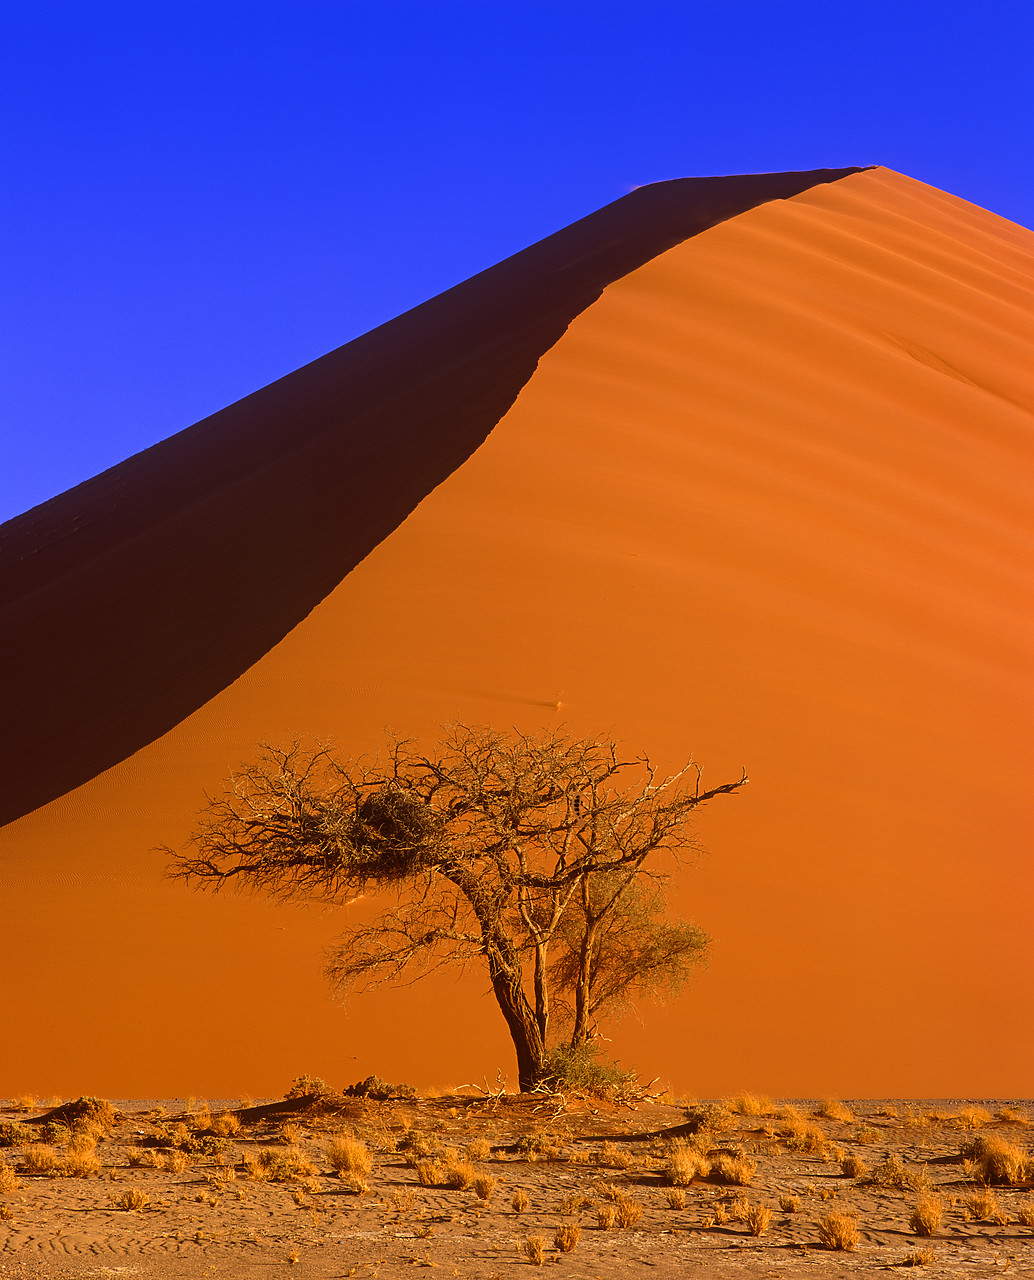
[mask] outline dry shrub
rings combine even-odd
[[[13,1212],[9,1205],[4,1204],[0,1204],[0,1222],[10,1222],[13,1218]]]
[[[398,1189],[393,1192],[391,1198],[391,1207],[397,1212],[401,1213],[410,1211],[415,1207],[416,1199],[413,1191],[410,1187],[400,1190]]]
[[[953,1124],[959,1128],[972,1130],[980,1128],[991,1122],[992,1117],[985,1108],[967,1108],[950,1117]]]
[[[607,1230],[613,1226],[615,1219],[615,1207],[613,1203],[605,1201],[598,1205],[596,1211],[597,1223],[600,1229]]]
[[[313,1176],[318,1170],[297,1148],[290,1147],[281,1152],[271,1148],[266,1148],[259,1152],[258,1165],[266,1177],[257,1179],[278,1182],[286,1182],[295,1181]]]
[[[912,1210],[909,1220],[910,1229],[918,1236],[927,1237],[933,1236],[941,1224],[943,1211],[941,1201],[935,1197],[925,1196],[918,1199]]]
[[[718,1202],[713,1205],[710,1217],[706,1225],[712,1226],[725,1224],[729,1219],[729,1211],[724,1203]]]
[[[519,1188],[514,1193],[511,1199],[511,1206],[515,1213],[522,1213],[527,1209],[529,1202],[529,1198],[525,1190]]]
[[[89,1177],[101,1174],[101,1163],[92,1149],[79,1151],[71,1151],[57,1166],[54,1171],[56,1176],[67,1177]]]
[[[1027,1202],[1017,1213],[1017,1222],[1021,1225],[1027,1227],[1034,1227],[1034,1203]]]
[[[151,1148],[135,1148],[126,1152],[127,1163],[132,1167],[140,1167],[157,1169],[164,1168],[164,1157],[162,1153]]]
[[[929,1190],[930,1180],[927,1171],[906,1168],[897,1155],[893,1153],[889,1158],[873,1169],[866,1179],[869,1184],[882,1187],[923,1192]]]
[[[642,1212],[642,1205],[637,1201],[629,1197],[622,1197],[615,1204],[617,1222],[620,1227],[627,1228],[635,1226],[641,1218]]]
[[[713,1134],[721,1134],[736,1126],[736,1119],[724,1104],[718,1103],[710,1103],[688,1109],[686,1115],[686,1122],[693,1126],[695,1131],[701,1131]]]
[[[0,1162],[0,1194],[6,1194],[14,1191],[18,1189],[20,1185],[17,1181],[14,1168],[5,1162]]]
[[[33,1143],[36,1137],[35,1131],[28,1126],[15,1122],[0,1123],[0,1148],[9,1148],[23,1146]]]
[[[533,1265],[542,1266],[544,1259],[544,1240],[539,1236],[529,1236],[524,1243],[523,1249],[526,1256]]]
[[[772,1105],[770,1099],[759,1097],[746,1091],[732,1099],[729,1105],[734,1112],[746,1116],[764,1116],[770,1112]]]
[[[164,1166],[166,1170],[174,1174],[180,1174],[184,1172],[190,1163],[189,1157],[184,1152],[177,1150],[171,1150],[164,1156]]]
[[[997,1110],[994,1114],[994,1119],[999,1122],[1015,1124],[1025,1126],[1030,1123],[1028,1117],[1021,1111],[1017,1108],[1012,1106],[1007,1106]]]
[[[795,1213],[799,1211],[802,1203],[799,1197],[792,1195],[785,1195],[780,1197],[778,1202],[781,1210],[786,1213]]]
[[[666,1197],[668,1205],[671,1209],[678,1210],[684,1209],[686,1205],[686,1196],[681,1187],[673,1186],[666,1191]]]
[[[830,1098],[822,1101],[814,1114],[818,1116],[844,1123],[853,1122],[854,1118],[853,1114],[841,1101]]]
[[[858,1178],[863,1176],[868,1173],[868,1167],[858,1154],[850,1153],[841,1160],[841,1168],[845,1177]]]
[[[935,1261],[936,1255],[933,1249],[925,1249],[912,1251],[903,1258],[900,1265],[910,1267],[927,1265]]]
[[[497,1178],[483,1173],[474,1178],[473,1188],[478,1198],[483,1201],[488,1201],[493,1193],[497,1183]]]
[[[743,1216],[743,1220],[750,1234],[757,1237],[765,1233],[770,1226],[773,1216],[772,1210],[766,1206],[759,1204],[749,1206]]]
[[[1004,1225],[1009,1221],[994,1193],[989,1189],[985,1188],[980,1191],[966,1198],[963,1203],[963,1215],[966,1221],[988,1221],[1000,1225]]]
[[[672,1186],[683,1186],[690,1185],[696,1176],[707,1177],[712,1170],[708,1159],[684,1141],[675,1140],[668,1149],[665,1176]]]
[[[553,1240],[555,1248],[562,1253],[570,1253],[576,1246],[580,1237],[580,1226],[576,1224],[566,1224],[556,1228]]]
[[[147,1208],[150,1204],[150,1200],[146,1193],[138,1188],[132,1187],[125,1190],[113,1201],[115,1208],[126,1211],[138,1211]]]
[[[212,1127],[217,1135],[223,1137],[233,1137],[240,1133],[242,1126],[242,1122],[238,1116],[230,1112],[224,1112],[214,1119]]]
[[[996,1135],[986,1136],[982,1135],[961,1144],[960,1155],[975,1162],[978,1174],[982,1181],[996,1185],[1010,1185],[1022,1182],[1034,1177],[1034,1160],[1024,1150]]]
[[[444,1183],[447,1188],[458,1190],[464,1190],[470,1187],[477,1176],[477,1169],[469,1163],[461,1162],[449,1165],[445,1170],[444,1177]]]
[[[757,1162],[744,1157],[739,1157],[721,1154],[712,1165],[711,1174],[726,1184],[748,1186],[752,1182],[757,1170]]]
[[[464,1151],[464,1155],[469,1162],[475,1163],[487,1159],[491,1152],[491,1145],[484,1137],[480,1137],[466,1144]]]
[[[841,1251],[852,1251],[859,1241],[859,1229],[853,1216],[841,1213],[833,1213],[821,1220],[818,1225],[819,1239],[826,1249]]]
[[[30,1144],[24,1151],[22,1157],[22,1171],[31,1176],[51,1175],[57,1167],[59,1160],[57,1151],[49,1144]]]
[[[419,1184],[423,1186],[435,1186],[441,1183],[444,1172],[444,1167],[438,1159],[419,1161],[416,1166],[416,1173]]]
[[[860,1144],[869,1145],[878,1142],[881,1136],[880,1131],[873,1126],[862,1124],[856,1132],[854,1140]]]
[[[333,1171],[339,1176],[364,1181],[369,1177],[372,1169],[372,1158],[365,1143],[357,1139],[345,1137],[330,1141],[325,1148],[325,1156]]]

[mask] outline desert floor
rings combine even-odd
[[[449,1276],[526,1277],[540,1264],[570,1277],[646,1275],[692,1277],[850,1277],[918,1268],[927,1276],[1034,1276],[1034,1167],[1031,1138],[1034,1105],[1013,1101],[771,1103],[748,1095],[720,1103],[497,1097],[467,1093],[413,1099],[300,1098],[268,1105],[120,1102],[113,1114],[76,1115],[26,1099],[0,1107],[0,1277],[395,1277],[427,1266]],[[847,1251],[823,1243],[822,1222],[836,1216],[857,1244]],[[940,1220],[924,1238],[909,1220],[918,1201]],[[554,1238],[566,1226],[575,1244],[562,1252]]]

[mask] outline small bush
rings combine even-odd
[[[868,1183],[876,1186],[921,1192],[929,1189],[929,1176],[925,1170],[908,1169],[901,1161],[895,1153],[875,1168],[865,1177]]]
[[[441,1183],[444,1172],[444,1167],[438,1159],[419,1161],[416,1166],[416,1173],[419,1184],[423,1186],[436,1186]]]
[[[470,1187],[477,1176],[477,1171],[473,1165],[465,1162],[450,1165],[445,1169],[444,1178],[444,1183],[449,1189],[464,1190]]]
[[[288,1148],[282,1151],[271,1148],[265,1148],[259,1152],[258,1167],[264,1174],[264,1178],[257,1179],[276,1182],[288,1182],[308,1178],[317,1172],[316,1167],[296,1148]]]
[[[1008,1221],[993,1191],[985,1188],[979,1192],[966,1198],[963,1203],[963,1215],[966,1220],[987,1221],[1003,1225]]]
[[[150,1200],[146,1193],[137,1188],[126,1188],[114,1201],[115,1208],[126,1211],[138,1211],[147,1208],[150,1204]]]
[[[87,1177],[99,1175],[101,1171],[101,1162],[92,1150],[70,1151],[67,1156],[57,1164],[53,1172],[58,1176],[65,1177]]]
[[[515,1213],[522,1213],[527,1209],[529,1202],[529,1198],[525,1190],[519,1188],[513,1194],[511,1201],[511,1207]]]
[[[743,1157],[738,1157],[722,1154],[712,1165],[711,1174],[725,1184],[747,1186],[751,1184],[757,1170],[757,1162]]]
[[[861,1125],[855,1135],[855,1141],[860,1144],[869,1145],[878,1142],[881,1136],[879,1130],[869,1125]]]
[[[668,1149],[665,1171],[665,1176],[672,1186],[680,1187],[690,1185],[696,1176],[706,1177],[711,1171],[710,1161],[683,1141],[675,1140]]]
[[[580,1226],[576,1224],[566,1224],[556,1228],[554,1235],[554,1247],[562,1253],[570,1253],[576,1246],[580,1237]]]
[[[615,1204],[617,1222],[620,1227],[627,1228],[635,1226],[641,1218],[642,1212],[642,1204],[630,1198],[623,1197]]]
[[[1025,1151],[1001,1137],[982,1135],[961,1144],[960,1154],[976,1163],[978,1173],[982,1181],[996,1185],[1012,1185],[1034,1176],[1034,1160]]]
[[[525,1241],[523,1246],[525,1255],[533,1265],[542,1266],[544,1259],[544,1242],[542,1238],[538,1236],[530,1236]]]
[[[838,1251],[853,1251],[857,1245],[859,1238],[859,1232],[855,1218],[841,1213],[834,1213],[821,1220],[818,1225],[819,1238],[825,1248]]]
[[[919,1199],[914,1206],[910,1215],[909,1222],[910,1229],[918,1236],[927,1237],[933,1236],[941,1224],[942,1218],[942,1206],[940,1201],[934,1197],[924,1196]]]
[[[858,1178],[863,1176],[868,1173],[868,1167],[865,1163],[858,1155],[851,1153],[844,1157],[841,1161],[841,1168],[844,1176],[852,1178]]]
[[[615,1208],[614,1204],[606,1201],[598,1205],[596,1211],[597,1223],[600,1229],[607,1230],[613,1226],[615,1219]]]
[[[477,1138],[466,1145],[464,1149],[464,1153],[468,1161],[475,1163],[487,1159],[491,1152],[491,1144],[484,1138]]]
[[[936,1255],[932,1249],[925,1249],[912,1251],[903,1258],[901,1265],[909,1267],[920,1266],[925,1266],[935,1261]]]
[[[736,1119],[723,1103],[711,1103],[687,1109],[686,1122],[693,1127],[693,1131],[697,1133],[719,1134],[724,1133],[736,1126]]]
[[[667,1189],[666,1196],[667,1202],[669,1207],[674,1210],[681,1210],[685,1208],[686,1204],[686,1196],[684,1191],[678,1186],[673,1186]]]
[[[240,1133],[242,1126],[242,1122],[238,1116],[230,1112],[224,1112],[213,1121],[212,1127],[217,1135],[223,1137],[232,1137]]]
[[[799,1211],[802,1203],[799,1197],[792,1195],[785,1195],[780,1197],[778,1202],[781,1210],[786,1213],[795,1213]]]
[[[33,1144],[26,1147],[22,1157],[22,1169],[27,1175],[34,1176],[50,1175],[56,1168],[59,1161],[58,1154],[53,1147],[45,1144]]]
[[[842,1123],[852,1122],[854,1117],[850,1110],[841,1102],[835,1099],[824,1099],[816,1111],[816,1115]]]
[[[9,1148],[27,1145],[33,1143],[36,1139],[36,1133],[29,1127],[16,1122],[5,1122],[0,1124],[0,1148]]]
[[[770,1112],[772,1105],[769,1099],[759,1097],[748,1092],[738,1095],[732,1099],[730,1105],[731,1109],[739,1114],[746,1116],[764,1116]]]
[[[550,1090],[560,1093],[577,1092],[608,1099],[622,1096],[633,1086],[636,1079],[636,1070],[623,1071],[617,1063],[604,1059],[596,1043],[588,1042],[577,1047],[559,1046],[548,1052],[544,1062],[543,1084]]]
[[[958,1128],[973,1130],[980,1128],[991,1122],[992,1117],[986,1109],[980,1108],[966,1108],[950,1118]]]
[[[766,1206],[758,1204],[749,1206],[743,1216],[743,1220],[750,1234],[754,1236],[760,1236],[767,1231],[771,1223],[773,1216],[772,1210]]]
[[[372,1169],[372,1158],[366,1144],[354,1138],[340,1138],[332,1141],[325,1147],[325,1155],[332,1170],[338,1175],[363,1180],[368,1178]]]
[[[286,1100],[310,1096],[322,1097],[332,1092],[322,1078],[304,1074],[295,1078],[288,1091],[284,1096]]]
[[[14,1168],[4,1162],[0,1162],[0,1194],[6,1194],[14,1191],[19,1188]]]

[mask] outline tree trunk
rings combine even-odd
[[[535,1088],[542,1080],[545,1046],[535,1015],[523,991],[519,961],[507,963],[505,949],[494,943],[487,948],[487,956],[493,992],[508,1027],[516,1052],[520,1090],[525,1093]]]
[[[579,969],[575,989],[575,1013],[571,1039],[571,1048],[576,1048],[586,1043],[589,1038],[589,1022],[592,967],[592,959],[597,929],[596,921],[591,921],[586,925],[581,944],[579,960]]]

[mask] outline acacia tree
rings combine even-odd
[[[534,1089],[547,1073],[547,1056],[560,1028],[569,1048],[592,1042],[600,1014],[646,992],[677,991],[706,953],[708,939],[694,924],[665,919],[663,881],[657,858],[665,850],[679,860],[697,848],[690,828],[695,808],[746,784],[747,776],[706,790],[692,761],[673,776],[660,777],[646,756],[623,760],[614,741],[554,733],[538,738],[458,725],[448,728],[435,751],[425,754],[411,741],[390,740],[385,759],[340,762],[328,747],[263,747],[258,761],[232,775],[223,794],[208,799],[186,853],[172,855],[169,875],[212,890],[235,884],[285,899],[344,902],[371,891],[385,903],[377,915],[353,925],[331,950],[326,974],[341,990],[409,980],[447,965],[483,964],[515,1046],[521,1090]]]

